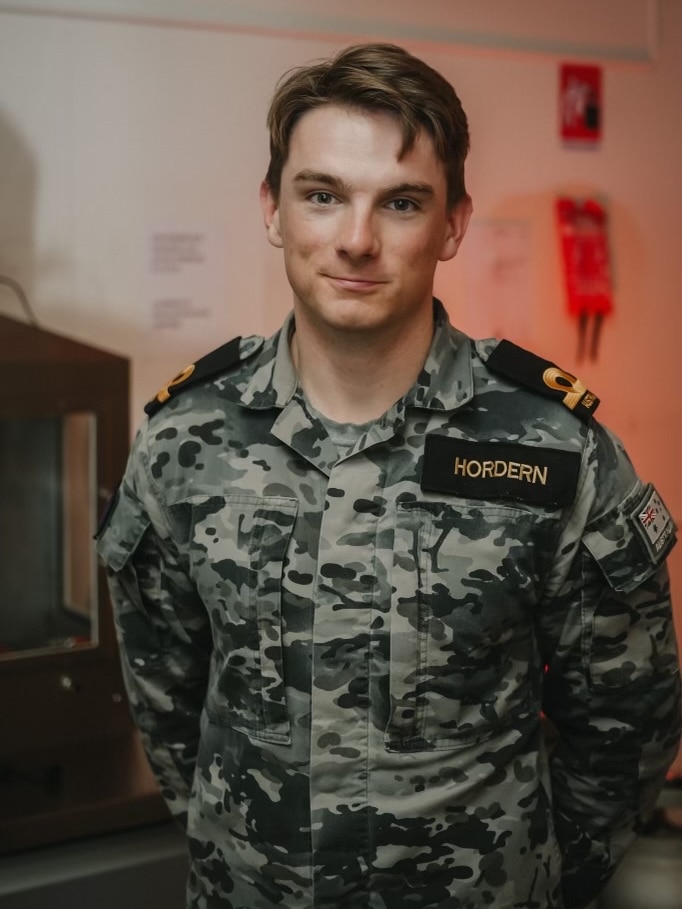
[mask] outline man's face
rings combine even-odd
[[[427,133],[420,133],[413,147],[399,160],[403,132],[390,114],[329,105],[306,112],[294,127],[277,201],[266,184],[261,187],[261,199],[269,241],[284,251],[286,272],[293,291],[295,316],[317,332],[406,332],[430,319],[433,279],[438,261],[453,258],[466,228],[472,206],[467,198],[448,211],[445,170]]]

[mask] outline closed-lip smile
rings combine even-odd
[[[327,277],[337,285],[346,289],[359,291],[372,289],[384,283],[384,281],[357,276],[347,275],[338,275],[328,274]]]

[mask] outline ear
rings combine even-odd
[[[472,199],[466,194],[459,202],[454,205],[448,214],[442,249],[439,258],[440,262],[452,259],[456,254],[467,229],[473,209]]]
[[[282,248],[283,242],[280,229],[279,206],[276,200],[269,184],[264,180],[261,184],[260,189],[260,202],[266,229],[267,238],[271,245],[278,248]]]

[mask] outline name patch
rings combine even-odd
[[[421,486],[422,490],[485,499],[509,499],[539,505],[563,506],[573,501],[580,469],[580,453],[519,444],[496,442],[473,442],[432,434],[426,436]]]

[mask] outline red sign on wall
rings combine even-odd
[[[602,109],[602,69],[597,66],[574,64],[562,64],[560,74],[559,108],[561,137],[564,141],[586,143],[597,143],[601,137]]]

